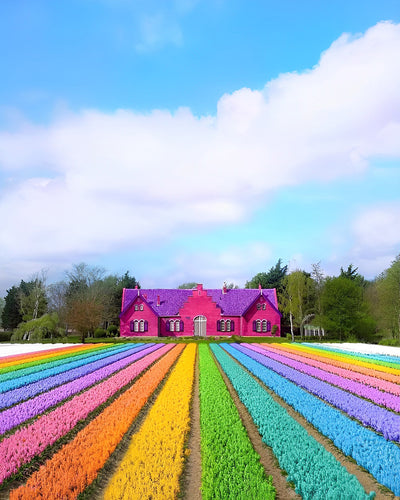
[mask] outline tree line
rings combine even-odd
[[[319,331],[339,340],[373,342],[386,338],[388,343],[400,344],[400,255],[398,255],[388,268],[373,280],[366,280],[352,264],[340,270],[339,276],[325,276],[319,263],[313,264],[310,271],[297,269],[288,273],[288,266],[284,266],[281,259],[267,271],[258,273],[245,284],[245,288],[276,288],[282,319],[283,330],[294,339],[296,334],[303,338],[306,325],[311,325]],[[107,275],[103,268],[80,263],[73,265],[71,270],[65,273],[65,280],[48,285],[46,272],[37,273],[28,281],[23,281],[7,290],[5,298],[0,301],[2,328],[13,332],[12,340],[35,340],[64,336],[73,331],[78,333],[83,341],[85,337],[97,334],[115,336],[118,330],[123,288],[140,288],[140,283],[128,271],[123,275]],[[194,288],[196,283],[183,283],[179,288]],[[226,288],[238,288],[233,282]]]

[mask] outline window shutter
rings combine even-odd
[[[184,330],[184,324],[183,320],[180,320],[180,329],[182,333]]]
[[[235,322],[233,319],[231,322],[231,330],[233,333],[234,330]]]
[[[168,331],[169,333],[170,329],[170,323],[168,319],[166,322],[166,331]]]
[[[256,321],[255,319],[253,322],[253,331],[256,331],[257,326]]]
[[[145,320],[144,325],[144,331],[147,332],[148,330],[148,322],[149,321]]]
[[[267,331],[271,331],[271,322],[269,321],[267,321]]]
[[[219,320],[217,320],[217,331],[221,331],[221,321]]]
[[[134,322],[132,321],[130,321],[130,331],[133,332],[134,330]]]

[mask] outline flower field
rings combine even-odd
[[[396,498],[400,496],[400,356],[395,347],[389,353],[356,346],[295,344],[255,344],[254,343],[172,344],[149,343],[37,346],[28,351],[28,345],[0,348],[0,499],[71,499],[75,498],[134,499],[157,499],[194,498],[187,493],[189,483],[198,484],[197,499],[273,499],[277,498],[342,499]],[[201,459],[195,461],[195,451]]]

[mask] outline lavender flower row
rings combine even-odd
[[[118,352],[129,350],[131,346],[123,345],[116,348],[112,347],[109,351],[98,353],[93,356],[83,358],[76,361],[70,361],[60,366],[49,368],[33,374],[15,378],[2,383],[0,383],[0,393],[4,393],[36,382],[43,379],[57,375],[62,373],[110,356]]]
[[[8,392],[4,394],[0,394],[0,408],[6,408],[20,402],[33,397],[39,394],[47,391],[54,387],[59,386],[93,372],[103,367],[111,364],[130,355],[133,348],[134,347],[130,346],[125,348],[123,351],[118,353],[87,364],[60,374],[49,377],[28,385]]]
[[[265,352],[261,348],[262,353],[254,352],[257,348],[251,349],[243,346],[235,345],[235,347],[267,367],[327,402],[345,412],[350,416],[355,418],[363,424],[371,427],[382,434],[387,439],[400,442],[400,415],[396,414],[353,395],[341,389],[332,386],[311,376],[298,371],[299,367],[296,370],[265,356]]]
[[[323,434],[333,441],[333,443],[347,455],[351,456],[361,466],[371,473],[379,482],[392,490],[395,495],[400,495],[400,449],[398,445],[385,439],[371,430],[367,429],[338,410],[329,406],[319,399],[278,374],[262,365],[265,357],[248,349],[235,344],[224,344],[220,345],[251,372],[303,416]]]
[[[129,356],[97,370],[94,372],[55,388],[45,393],[40,394],[34,398],[28,400],[3,411],[0,415],[0,435],[8,431],[21,424],[27,420],[36,416],[66,399],[93,385],[134,362],[144,357],[163,346],[165,344],[146,344],[141,345],[134,349]]]
[[[298,370],[308,375],[312,376],[341,388],[354,394],[370,400],[374,403],[385,407],[400,413],[400,397],[368,386],[356,381],[350,380],[326,371],[298,360],[291,359],[291,357],[279,354],[270,350],[266,350],[257,346],[249,344],[242,344],[257,352],[265,355],[272,359]]]
[[[92,350],[86,350],[69,354],[64,354],[63,356],[56,359],[52,358],[43,359],[36,361],[24,368],[19,367],[18,369],[13,366],[9,368],[11,369],[0,374],[0,383],[6,382],[8,380],[14,379],[28,375],[61,365],[84,358],[88,358],[96,355],[100,352],[105,352],[113,348],[112,344],[107,346],[95,348]]]

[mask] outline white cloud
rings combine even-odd
[[[93,110],[61,114],[47,127],[23,123],[18,130],[0,132],[0,166],[9,179],[4,186],[0,206],[2,225],[0,244],[4,260],[13,264],[26,259],[33,261],[64,259],[65,255],[92,255],[164,240],[185,228],[243,221],[261,200],[265,200],[276,189],[313,180],[324,181],[365,171],[373,156],[400,157],[400,57],[400,25],[381,23],[355,38],[344,35],[322,54],[319,64],[307,72],[280,75],[261,90],[241,89],[220,99],[215,117],[195,117],[189,109],[182,108],[175,113],[157,110],[145,115],[122,109],[108,114]],[[380,236],[375,239],[386,245]]]

